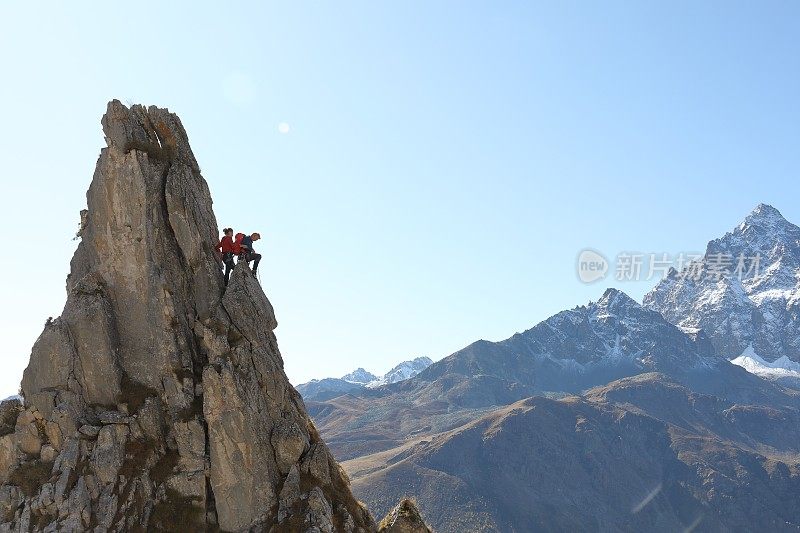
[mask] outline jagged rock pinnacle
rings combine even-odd
[[[112,100],[102,121],[107,147],[102,150],[87,197],[88,208],[67,282],[68,298],[61,317],[49,322],[34,346],[22,383],[24,406],[4,405],[0,437],[0,530],[23,531],[35,530],[104,531],[151,530],[375,531],[376,525],[367,510],[352,497],[346,475],[330,454],[307,415],[302,400],[287,380],[274,332],[277,323],[271,304],[245,264],[236,267],[226,291],[213,249],[218,233],[211,198],[178,117],[163,108],[127,106]]]
[[[379,533],[432,533],[424,521],[414,501],[407,499],[403,499],[398,505],[389,512],[379,525]]]

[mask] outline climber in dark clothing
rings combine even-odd
[[[222,260],[225,266],[225,272],[224,277],[225,285],[228,285],[230,274],[234,267],[234,253],[233,228],[225,228],[223,231],[224,235],[217,245],[215,249],[222,254]]]
[[[256,275],[259,263],[262,256],[260,254],[256,253],[253,247],[253,242],[260,239],[260,233],[253,233],[249,236],[245,236],[241,242],[241,251],[240,260],[244,259],[248,263],[253,260],[252,272],[254,276]]]

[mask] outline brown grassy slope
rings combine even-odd
[[[645,374],[590,391],[585,398],[572,397],[559,401],[533,397],[499,409],[471,423],[431,438],[421,438],[391,451],[347,461],[344,466],[352,474],[354,492],[380,514],[405,494],[414,493],[423,503],[430,525],[440,532],[471,531],[639,530],[676,531],[700,523],[703,530],[790,530],[800,523],[800,428],[795,410],[733,405],[709,396],[693,393],[654,374]]]

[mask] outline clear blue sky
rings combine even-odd
[[[0,282],[4,297],[0,312],[3,364],[0,397],[15,392],[33,344],[48,316],[58,316],[65,300],[64,282],[76,243],[71,240],[103,139],[99,121],[109,99],[166,106],[181,116],[212,193],[219,225],[262,233],[263,284],[277,311],[279,341],[291,381],[342,374],[358,366],[382,373],[398,361],[421,354],[439,359],[477,339],[500,340],[559,311],[598,298],[607,285],[615,285],[639,299],[654,282],[580,284],[575,273],[575,255],[587,245],[610,255],[626,250],[675,253],[696,250],[734,226],[759,202],[773,203],[791,220],[800,221],[800,4],[793,2],[423,2],[221,3],[183,2],[89,3],[4,2],[0,10],[2,224],[6,237]]]

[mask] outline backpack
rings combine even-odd
[[[236,256],[242,253],[241,245],[243,238],[246,236],[242,233],[236,233],[234,241],[232,247],[233,252]]]

